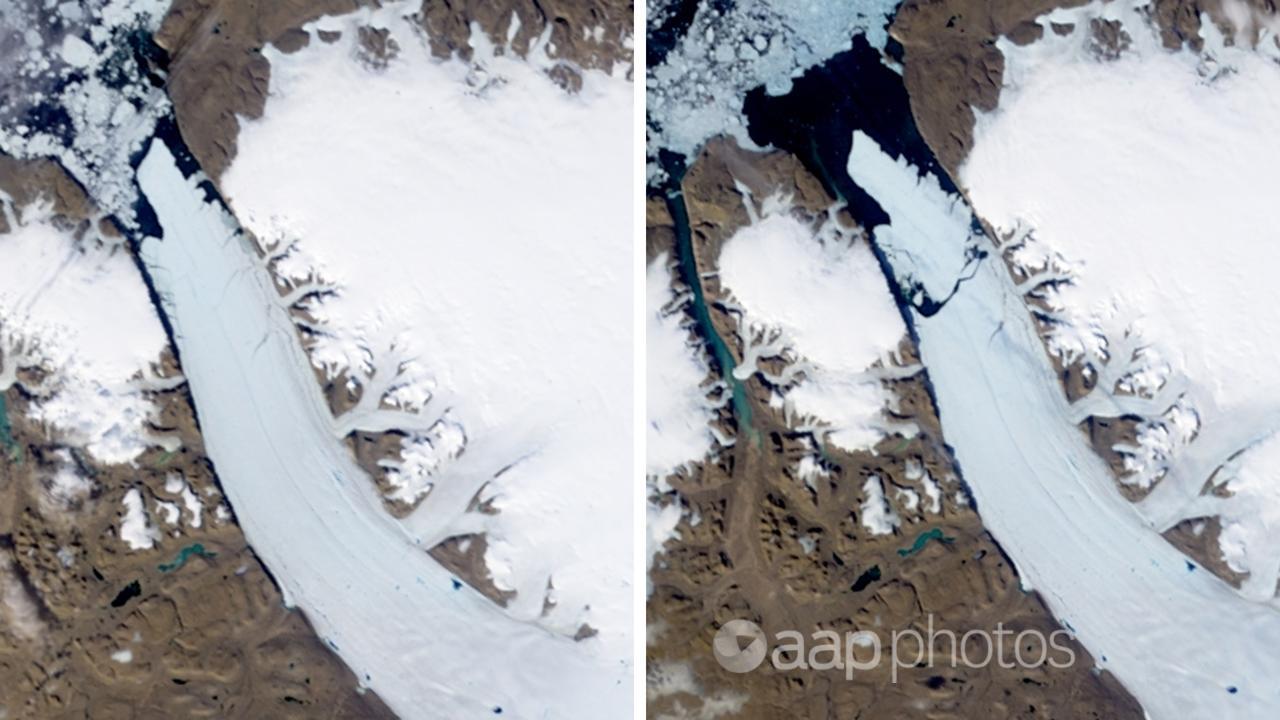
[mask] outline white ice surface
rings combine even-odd
[[[465,584],[460,584],[425,552],[423,537],[387,514],[371,481],[333,432],[334,422],[286,311],[274,300],[277,290],[249,241],[220,207],[206,203],[193,181],[184,180],[166,147],[156,142],[143,162],[138,179],[165,232],[164,240],[144,239],[141,251],[172,322],[210,458],[249,541],[279,581],[286,601],[301,606],[318,632],[366,684],[403,718],[488,718],[500,707],[505,718],[574,718],[621,715],[631,708],[631,665],[597,637],[578,642],[539,625],[515,619]]]
[[[868,371],[877,360],[891,366],[891,354],[907,332],[868,243],[857,234],[841,228],[833,217],[809,223],[794,215],[785,199],[767,198],[761,215],[734,233],[722,247],[718,263],[721,281],[741,310],[740,331],[745,359],[734,372],[744,379],[757,371],[757,360],[784,355],[792,365],[773,381],[783,393],[786,412],[798,426],[821,426],[820,436],[848,451],[870,448],[886,434],[883,410],[890,401],[878,373]]]
[[[1111,473],[1073,422],[1073,414],[1023,298],[992,245],[985,246],[990,255],[934,316],[915,315],[920,350],[937,398],[942,429],[987,526],[1015,564],[1025,587],[1036,589],[1103,668],[1113,671],[1153,720],[1220,717],[1262,720],[1280,716],[1280,688],[1274,680],[1280,673],[1280,615],[1274,606],[1249,602],[1216,577],[1193,564],[1148,526],[1134,506],[1116,491]],[[945,215],[931,198],[887,194],[875,198],[894,221],[911,213]],[[917,174],[913,167],[885,162],[860,164],[850,159],[849,175],[864,188],[877,182],[870,174],[885,171]],[[938,235],[932,256],[953,258],[967,254],[967,243],[958,229]],[[936,261],[916,268],[904,253],[895,274],[928,276]]]
[[[1259,557],[1264,558],[1275,552],[1275,545],[1280,537],[1280,484],[1277,480],[1277,471],[1280,467],[1280,436],[1274,435],[1245,451],[1235,463],[1229,464],[1224,473],[1225,488],[1234,495],[1235,502],[1220,508],[1221,533],[1219,539],[1223,557],[1232,569],[1241,573],[1260,570],[1257,566]]]
[[[892,508],[885,495],[883,482],[877,476],[870,476],[864,482],[862,490],[865,497],[860,507],[861,513],[860,524],[874,535],[891,535],[901,523],[901,519]]]
[[[968,225],[971,215],[962,198],[946,193],[933,175],[920,176],[904,159],[887,156],[863,131],[854,131],[849,164],[858,168],[860,183],[865,190],[879,201],[885,211],[896,219],[890,224],[871,229],[889,260],[895,267],[911,267],[913,272],[897,280],[905,287],[924,290],[933,301],[943,301],[952,292],[956,278],[963,276],[969,253],[937,253],[935,247],[941,241],[969,249],[976,242]],[[894,204],[903,201],[916,205],[927,204],[927,212],[912,212]],[[922,300],[918,293],[910,297],[914,303]]]
[[[191,527],[196,528],[200,528],[203,521],[203,505],[188,483],[184,485],[180,493],[180,497],[188,516],[188,521]]]
[[[646,355],[646,392],[647,404],[646,459],[647,475],[664,478],[686,464],[703,459],[713,448],[715,440],[709,428],[716,408],[707,398],[710,370],[700,343],[689,327],[693,320],[686,310],[689,303],[688,296],[678,296],[672,286],[673,274],[668,254],[662,253],[648,265],[646,277]]]
[[[356,382],[368,384],[364,372],[401,373],[408,378],[391,399],[413,410],[426,401],[415,424],[446,415],[466,434],[462,451],[423,453],[409,441],[411,468],[391,467],[401,494],[427,496],[403,525],[429,546],[460,533],[487,532],[487,564],[497,586],[518,591],[506,612],[570,636],[588,622],[616,661],[630,657],[631,617],[631,547],[631,309],[632,86],[621,73],[584,72],[581,92],[569,95],[545,74],[553,64],[538,43],[525,60],[492,48],[477,29],[472,33],[476,65],[431,57],[425,39],[403,15],[417,7],[396,3],[383,10],[321,20],[305,28],[342,31],[342,39],[287,55],[267,50],[273,73],[265,115],[242,126],[237,156],[223,178],[223,188],[236,215],[262,239],[284,234],[298,243],[291,271],[315,270],[338,294],[310,305],[323,334],[311,355],[330,373],[353,369]],[[381,70],[357,59],[356,28],[361,22],[386,27],[399,53]],[[477,495],[499,511],[495,516],[467,510]],[[554,585],[554,606],[545,612],[548,584]]]
[[[1069,271],[1070,282],[1045,291],[1064,328],[1051,339],[1064,354],[1088,355],[1093,348],[1118,348],[1126,330],[1144,347],[1133,362],[1131,387],[1148,394],[1164,382],[1168,389],[1128,460],[1132,484],[1148,485],[1164,477],[1141,507],[1155,528],[1162,530],[1185,518],[1224,513],[1223,549],[1234,567],[1252,572],[1243,592],[1259,600],[1273,597],[1280,568],[1280,541],[1275,534],[1280,508],[1280,477],[1271,451],[1246,453],[1237,487],[1246,494],[1225,502],[1197,497],[1212,470],[1234,453],[1280,429],[1280,377],[1274,359],[1280,352],[1280,288],[1273,269],[1280,266],[1280,235],[1274,212],[1275,167],[1280,163],[1280,68],[1274,35],[1264,34],[1257,47],[1224,45],[1206,17],[1206,53],[1166,51],[1132,2],[1056,12],[1052,19],[1076,23],[1077,32],[1064,37],[1047,31],[1043,40],[1023,48],[1001,40],[1007,70],[998,110],[978,117],[973,150],[960,175],[979,213],[1003,232],[1027,231]],[[1093,16],[1118,18],[1132,38],[1130,49],[1113,62],[1100,61],[1090,52],[1086,29]],[[1186,391],[1183,409],[1159,417],[1181,389]],[[1129,357],[1113,357],[1113,366],[1131,361]]]
[[[646,473],[647,491],[646,546],[647,570],[652,569],[654,559],[666,541],[674,537],[682,514],[681,504],[673,498],[667,478],[681,469],[706,458],[714,449],[716,440],[711,430],[717,404],[707,398],[713,387],[710,369],[700,342],[689,326],[693,322],[688,310],[691,299],[688,292],[678,295],[673,286],[673,267],[668,255],[662,253],[648,264],[646,275]]]
[[[159,532],[152,523],[148,514],[140,491],[135,487],[129,489],[123,499],[124,514],[120,521],[119,536],[132,550],[151,549],[159,538]]]
[[[17,364],[15,351],[19,345],[33,355],[33,363],[51,374],[40,386],[41,396],[32,407],[33,419],[47,424],[69,442],[86,447],[96,460],[109,464],[131,462],[152,443],[145,425],[156,409],[131,380],[137,374],[148,372],[167,346],[167,340],[140,273],[123,246],[104,244],[92,231],[78,241],[71,232],[55,226],[49,205],[35,204],[15,214],[2,199],[12,231],[0,236],[0,361],[0,391],[7,389]]]
[[[907,460],[904,471],[904,477],[909,480],[913,480],[920,483],[928,503],[925,509],[928,513],[937,514],[942,511],[942,491],[938,482],[934,480],[926,468],[917,460]]]

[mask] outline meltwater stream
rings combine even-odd
[[[1025,584],[1040,592],[1050,609],[1087,647],[1100,667],[1112,671],[1154,720],[1272,720],[1280,717],[1280,614],[1274,606],[1250,602],[1167,543],[1117,490],[1111,472],[1078,429],[1032,318],[989,238],[973,232],[970,214],[915,129],[902,81],[864,41],[796,80],[792,94],[778,99],[756,92],[747,102],[753,141],[793,151],[838,194],[873,235],[884,270],[896,284],[915,283],[944,301],[915,305],[900,297],[936,398],[944,438],[952,449],[986,527],[1014,562]]]
[[[280,583],[287,602],[302,607],[317,631],[359,676],[402,718],[478,717],[573,718],[615,716],[630,707],[630,667],[616,667],[593,654],[590,642],[578,643],[515,620],[438,565],[414,537],[385,512],[371,482],[333,432],[331,416],[288,315],[275,300],[277,291],[247,237],[220,203],[206,201],[194,178],[185,178],[166,143],[156,139],[138,169],[138,182],[163,232],[163,238],[144,238],[139,250],[168,317],[199,416],[207,451],[250,543]]]
[[[682,182],[686,169],[682,160],[676,160],[663,152],[664,168],[670,178],[662,189],[666,204],[672,218],[677,241],[676,253],[681,280],[691,289],[690,302],[699,336],[704,340],[708,354],[714,362],[723,382],[730,388],[732,408],[737,426],[749,437],[758,443],[759,437],[752,423],[752,408],[743,382],[734,375],[735,362],[733,354],[713,323],[705,295],[697,259],[692,240],[692,232],[682,188]]]

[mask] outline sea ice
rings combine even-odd
[[[727,10],[711,0],[702,0],[688,29],[658,65],[647,69],[647,107],[649,130],[650,178],[659,175],[652,158],[660,148],[692,158],[704,141],[719,135],[732,134],[742,147],[755,147],[747,133],[741,105],[748,91],[762,85],[773,95],[788,93],[793,78],[841,51],[850,49],[854,35],[864,34],[873,47],[882,47],[887,39],[887,25],[897,3],[893,0],[842,3],[742,1],[729,4]],[[648,23],[651,29],[669,21],[672,3],[650,2]]]

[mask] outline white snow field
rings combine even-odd
[[[486,562],[497,586],[517,593],[506,609],[511,616],[572,637],[585,623],[600,633],[594,640],[619,662],[630,656],[630,569],[631,509],[631,301],[630,262],[632,85],[619,65],[613,74],[585,71],[580,93],[566,93],[545,72],[557,63],[547,55],[550,29],[523,60],[491,43],[478,28],[473,28],[474,63],[431,58],[425,38],[404,15],[417,9],[412,3],[396,3],[383,10],[323,19],[305,29],[342,32],[332,45],[314,38],[308,48],[291,55],[267,52],[273,71],[264,118],[243,123],[237,155],[222,182],[233,212],[261,239],[291,252],[276,265],[286,306],[299,302],[314,316],[312,363],[361,392],[361,403],[339,421],[339,437],[353,430],[405,432],[403,459],[387,463],[398,499],[422,502],[403,524],[428,547],[457,534],[487,533]],[[357,28],[364,23],[386,28],[399,51],[383,66],[359,58]],[[490,501],[497,515],[474,510],[475,502]]]
[[[473,717],[570,718],[622,715],[631,706],[631,664],[598,638],[577,642],[564,634],[515,617],[454,577],[425,553],[425,538],[384,511],[381,496],[343,443],[287,310],[279,304],[277,284],[264,268],[252,241],[219,205],[206,202],[195,177],[185,180],[166,145],[156,140],[139,169],[139,183],[164,229],[164,239],[145,238],[141,251],[173,326],[210,456],[249,541],[281,585],[287,603],[302,607],[318,632],[365,683],[402,718]],[[568,516],[559,523],[581,528],[587,520]]]
[[[159,437],[146,425],[157,411],[146,393],[162,384],[154,374],[168,341],[139,271],[120,241],[102,236],[91,226],[81,238],[54,224],[51,205],[41,202],[16,210],[10,199],[0,194],[0,205],[12,231],[0,236],[0,393],[19,383],[34,400],[30,414],[60,440],[85,448],[98,462],[113,464],[130,463],[154,444],[175,450],[174,438]],[[37,369],[46,374],[38,381],[19,371]]]
[[[1091,652],[1098,665],[1113,672],[1154,720],[1219,717],[1260,719],[1280,716],[1280,653],[1280,615],[1273,605],[1251,602],[1213,575],[1195,565],[1155,532],[1133,505],[1118,492],[1111,472],[1075,424],[1078,409],[1069,405],[1024,298],[1025,288],[1016,283],[989,239],[971,237],[968,218],[956,217],[957,198],[944,195],[933,182],[921,182],[915,167],[887,157],[867,135],[856,131],[847,169],[853,180],[870,192],[890,216],[893,232],[875,231],[876,241],[885,243],[899,281],[914,277],[926,286],[950,287],[958,278],[971,275],[935,315],[913,314],[920,350],[937,398],[943,434],[951,446],[987,527],[1015,563],[1025,586],[1039,591],[1050,608]],[[991,255],[957,274],[973,241]]]
[[[735,232],[723,245],[718,262],[720,278],[740,316],[739,331],[744,357],[733,373],[742,381],[759,372],[777,390],[789,423],[847,451],[869,449],[892,430],[911,435],[915,428],[891,420],[884,412],[893,402],[882,380],[918,374],[920,366],[898,366],[894,353],[907,331],[866,239],[858,232],[843,228],[833,213],[809,223],[796,215],[788,198],[777,196],[766,197],[757,213],[753,197],[740,185],[752,222]],[[788,363],[781,373],[771,374],[758,361],[781,357]]]
[[[687,310],[691,294],[688,290],[678,293],[673,286],[673,267],[667,253],[663,253],[648,264],[646,275],[646,374],[647,424],[646,466],[649,477],[667,477],[688,463],[703,459],[715,446],[716,438],[710,427],[719,403],[709,400],[708,394],[718,388],[723,391],[723,382],[712,380],[710,368],[700,342],[689,327],[693,321]]]
[[[1128,456],[1126,482],[1155,488],[1137,507],[1154,530],[1163,531],[1188,518],[1222,516],[1221,550],[1234,571],[1249,573],[1241,591],[1252,600],[1273,601],[1280,573],[1280,447],[1273,438],[1280,427],[1280,374],[1274,366],[1280,343],[1270,329],[1280,325],[1280,291],[1271,269],[1280,266],[1280,235],[1272,213],[1275,168],[1280,162],[1280,52],[1274,32],[1263,27],[1255,49],[1251,36],[1241,33],[1230,46],[1206,17],[1206,52],[1167,52],[1135,3],[1118,2],[1053,13],[1045,19],[1074,23],[1077,31],[1062,38],[1053,33],[1025,49],[1001,41],[1008,68],[998,110],[979,118],[974,148],[960,175],[979,214],[1019,242],[1014,260],[1032,277],[1026,286],[1049,301],[1056,326],[1049,331],[1048,345],[1067,360],[1081,357],[1101,367],[1099,388],[1078,407],[1077,418],[1132,413],[1146,418],[1136,446],[1121,448]],[[1089,49],[1086,29],[1091,17],[1119,19],[1132,39],[1129,49],[1112,62],[1099,61]],[[1231,497],[1201,493],[1210,478]]]
[[[651,569],[655,556],[665,542],[673,537],[682,514],[682,505],[674,499],[668,478],[683,468],[707,458],[717,446],[717,437],[711,425],[717,409],[729,398],[724,382],[713,378],[701,343],[689,326],[693,321],[688,312],[692,293],[686,289],[678,293],[673,285],[673,263],[666,252],[649,262],[646,273],[646,470],[647,496],[646,549],[647,569]]]

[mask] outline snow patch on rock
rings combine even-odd
[[[124,509],[124,514],[120,521],[119,538],[133,550],[151,549],[160,538],[160,534],[151,521],[146,509],[140,490],[136,486],[127,491],[122,501]]]
[[[864,499],[860,507],[861,511],[860,524],[874,535],[890,535],[901,525],[901,519],[894,510],[886,496],[882,480],[876,476],[870,476],[864,481],[863,488]]]

